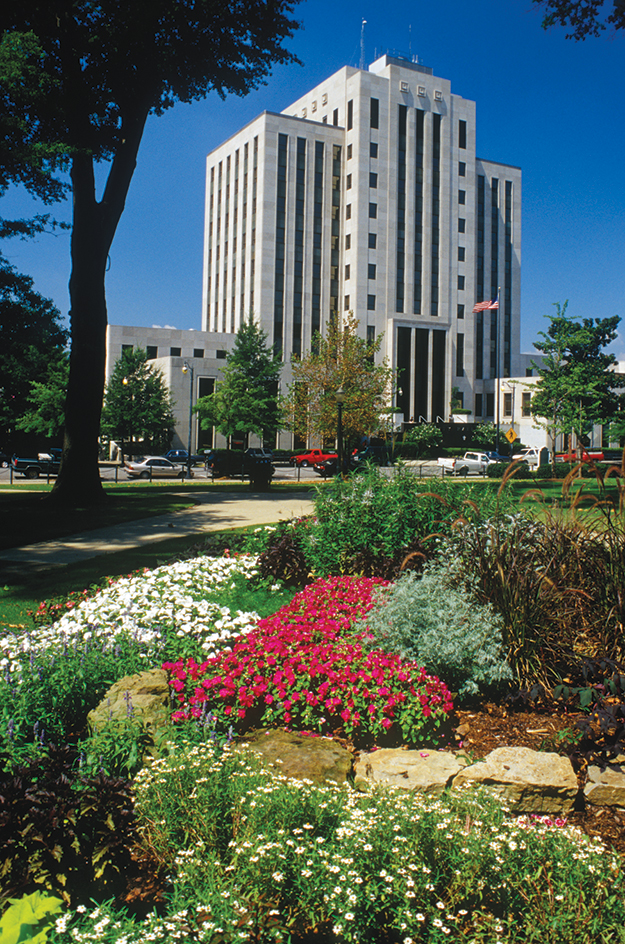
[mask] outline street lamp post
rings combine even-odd
[[[343,428],[342,418],[343,412],[343,406],[345,398],[345,392],[342,387],[337,390],[335,395],[337,404],[337,448],[338,470],[339,474],[343,474],[344,469]]]
[[[192,434],[192,424],[193,402],[194,368],[185,359],[182,369],[183,374],[190,373],[189,402],[189,419],[188,442],[187,471],[187,477],[191,478]]]

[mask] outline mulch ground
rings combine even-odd
[[[547,750],[559,753],[567,753],[563,748],[572,741],[576,731],[575,722],[581,715],[574,713],[546,713],[527,711],[510,712],[502,706],[495,704],[486,704],[479,710],[456,711],[455,739],[457,748],[461,746],[474,759],[480,759],[498,747],[525,747],[535,750]],[[595,806],[581,799],[578,809],[574,809],[566,818],[569,823],[577,826],[590,836],[599,838],[610,848],[621,855],[625,855],[625,810],[615,807]],[[586,762],[573,759],[580,787],[586,784]]]

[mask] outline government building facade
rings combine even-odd
[[[109,374],[123,344],[141,344],[159,362],[180,406],[179,438],[186,444],[185,413],[188,380],[179,369],[185,359],[194,366],[195,397],[210,391],[242,321],[252,313],[284,360],[283,385],[289,384],[292,364],[309,350],[315,333],[324,332],[331,319],[353,311],[363,337],[373,340],[383,335],[381,352],[398,372],[394,406],[406,422],[449,420],[452,401],[471,411],[467,419],[477,422],[494,420],[500,380],[525,375],[529,357],[520,352],[521,169],[476,156],[476,104],[451,92],[450,82],[435,76],[428,66],[385,54],[366,70],[345,67],[280,113],[264,112],[210,154],[207,161],[202,322],[198,332],[176,332],[175,345],[165,329],[109,328]],[[498,307],[472,312],[477,303],[498,300]],[[282,433],[279,444],[290,446],[290,434]]]

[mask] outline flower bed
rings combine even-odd
[[[445,685],[414,662],[404,661],[399,656],[364,646],[367,632],[353,633],[352,623],[373,608],[373,592],[386,583],[378,578],[339,577],[314,582],[276,613],[233,641],[232,650],[199,663],[193,658],[163,664],[172,676],[171,683],[180,707],[172,716],[179,721],[211,716],[241,732],[254,725],[281,726],[376,740],[390,736],[407,743],[418,743],[426,731],[430,733],[452,708],[451,696]]]

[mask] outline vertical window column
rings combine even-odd
[[[286,198],[287,176],[288,135],[278,134],[278,141],[276,212],[275,259],[274,284],[274,314],[273,349],[276,354],[283,355],[284,293],[285,234],[286,222]]]
[[[414,263],[413,314],[420,314],[422,308],[423,224],[423,172],[424,150],[424,111],[416,108],[416,136],[415,159],[415,174],[414,245]]]
[[[511,373],[511,318],[512,296],[512,222],[513,190],[512,181],[505,181],[505,261],[505,286],[503,299],[499,301],[501,313],[501,301],[503,301],[503,377],[510,377]]]
[[[314,188],[313,233],[312,291],[311,330],[311,338],[321,330],[321,265],[322,261],[323,205],[324,163],[324,142],[316,141],[315,146]]]
[[[297,137],[296,174],[294,263],[293,286],[293,314],[292,355],[297,359],[301,358],[302,344],[302,313],[303,289],[304,228],[305,188],[306,166],[306,139]]]
[[[333,144],[332,157],[332,209],[331,232],[330,275],[330,317],[335,316],[338,311],[341,227],[341,146]]]
[[[228,293],[229,242],[230,228],[230,194],[231,186],[230,182],[231,170],[231,157],[229,154],[226,160],[225,185],[224,224],[223,255],[223,286],[222,309],[222,330],[224,333],[228,330],[227,319]]]
[[[477,301],[485,300],[485,179],[484,175],[479,175],[477,182],[477,264],[476,281]],[[478,312],[476,316],[475,369],[475,379],[483,379],[484,331],[484,317],[483,312]]]
[[[411,328],[398,326],[396,337],[396,361],[398,381],[398,392],[396,400],[397,409],[404,414],[404,418],[407,422],[411,416],[410,407],[410,393],[412,384],[411,345]]]
[[[255,135],[253,145],[252,190],[251,238],[250,280],[250,313],[254,312],[254,290],[255,268],[256,238],[257,202],[258,162],[258,136]]]
[[[396,312],[404,312],[405,286],[405,226],[406,204],[406,154],[407,132],[407,106],[399,104],[398,109],[398,158],[397,225],[396,248]]]
[[[435,114],[433,116],[432,167],[432,214],[431,237],[431,297],[430,314],[437,317],[439,313],[438,305],[439,299],[439,253],[440,231],[440,152],[442,116]]]
[[[493,178],[491,182],[491,292],[490,297],[493,299],[497,297],[499,282],[499,182],[497,178]],[[500,368],[498,347],[500,342],[498,334],[499,311],[492,308],[491,313],[490,354],[490,375],[491,379],[497,376]]]

